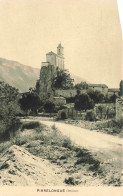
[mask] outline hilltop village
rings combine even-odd
[[[122,142],[120,137],[123,137],[122,126],[123,128],[123,81],[120,82],[120,89],[110,89],[104,84],[88,84],[85,82],[74,84],[69,72],[65,70],[64,57],[64,49],[60,43],[57,48],[57,54],[52,51],[46,54],[46,62],[42,62],[40,77],[36,84],[36,88],[30,88],[29,91],[22,94],[21,95],[17,89],[2,81],[0,81],[0,99],[1,103],[0,110],[0,139],[2,139],[2,143],[0,143],[0,167],[1,185],[24,185],[48,186],[53,185],[68,185],[84,186],[97,185],[122,186],[121,163]],[[117,155],[115,160],[113,155]]]
[[[40,74],[40,81],[39,79],[40,87],[40,95],[41,93],[43,97],[44,96],[49,93],[52,93],[52,88],[51,83],[52,79],[56,76],[57,69],[65,70],[64,61],[64,49],[60,42],[57,48],[57,53],[55,53],[52,51],[46,54],[46,62],[42,62],[42,64]],[[114,94],[118,96],[120,91],[120,89],[118,88],[107,88],[109,87],[105,84],[88,84],[88,89],[96,91],[96,90],[99,91],[105,95],[107,94],[109,96],[114,95]],[[65,97],[63,98],[74,97],[76,94],[76,89],[74,88],[70,88],[72,89],[56,89],[54,93],[54,96],[58,98],[59,97]],[[81,89],[81,93],[87,92],[86,91],[85,89]]]
[[[46,55],[46,62],[42,62],[42,64],[40,72],[40,79],[38,80],[37,87],[38,92],[41,99],[44,99],[49,98],[49,100],[54,102],[55,105],[65,105],[66,103],[66,99],[68,99],[76,96],[77,92],[77,89],[74,87],[73,86],[70,88],[64,89],[66,88],[54,88],[52,87],[52,83],[53,79],[57,76],[57,70],[65,71],[64,58],[64,49],[60,42],[57,48],[57,53],[55,53],[52,51],[48,52]],[[107,88],[109,87],[105,84],[87,84],[86,88],[79,88],[80,94],[86,93],[88,91],[97,91],[101,93],[109,98],[114,95],[117,97],[121,94],[120,90],[121,89],[122,92],[123,90],[123,83],[121,80],[120,87],[120,89],[119,88]]]

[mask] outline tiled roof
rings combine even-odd
[[[104,84],[88,84],[89,87],[101,87],[108,88],[108,86]]]

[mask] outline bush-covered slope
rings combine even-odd
[[[29,66],[24,65],[18,62],[5,59],[1,58],[0,59],[0,81],[3,81],[7,83],[16,88],[18,88],[20,92],[26,92],[31,87],[35,87],[36,81],[37,79],[38,81],[40,69],[33,68]]]

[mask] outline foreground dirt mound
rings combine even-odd
[[[28,152],[23,148],[15,145],[13,145],[7,150],[3,152],[4,153],[0,155],[0,185],[12,185],[17,186],[15,185],[24,186],[33,186],[38,185],[43,186],[60,185],[64,186],[63,182],[65,177],[64,175],[60,173],[60,168],[58,168],[52,165],[47,161],[40,158],[34,156]]]

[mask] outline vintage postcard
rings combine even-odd
[[[28,196],[47,195],[53,196],[62,195],[93,196],[121,196],[123,193],[123,161],[122,154],[123,134],[122,130],[123,124],[123,86],[122,63],[122,34],[117,0],[7,0],[0,0],[0,110],[0,196],[7,196],[24,195]]]

